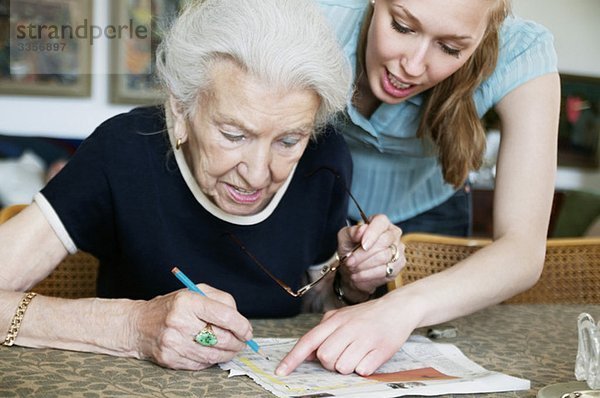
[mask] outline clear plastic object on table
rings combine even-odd
[[[581,313],[578,317],[578,348],[575,366],[575,376],[578,381],[585,381],[590,388],[595,389],[600,389],[600,325],[596,324],[592,316],[587,313]]]

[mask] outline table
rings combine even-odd
[[[93,397],[116,396],[145,397],[270,397],[271,395],[245,376],[228,379],[227,373],[216,366],[200,372],[167,370],[149,362],[103,355],[46,349],[33,349],[0,346],[0,397]],[[582,312],[588,312],[597,319],[600,315],[600,305],[513,305],[501,304],[449,323],[458,328],[458,337],[443,340],[456,345],[470,358],[486,368],[531,380],[532,389],[528,391],[468,395],[468,397],[535,397],[537,391],[545,385],[575,380],[573,372],[577,346],[576,318]],[[291,319],[252,320],[255,337],[298,337],[318,322],[320,315],[305,314]],[[426,330],[417,330],[421,335]]]

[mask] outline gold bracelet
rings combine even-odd
[[[7,335],[3,343],[4,346],[12,346],[14,343],[18,334],[25,312],[32,299],[38,294],[34,292],[30,292],[24,295],[17,308],[16,312],[11,321]]]

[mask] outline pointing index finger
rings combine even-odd
[[[311,344],[304,341],[306,335],[297,342],[293,348],[281,361],[276,368],[275,373],[278,376],[286,376],[290,374],[315,351],[319,344]]]
[[[333,322],[323,321],[298,340],[292,349],[281,361],[275,370],[275,374],[279,376],[287,376],[292,372],[303,362],[308,358],[312,356],[328,337],[332,334],[335,329]]]

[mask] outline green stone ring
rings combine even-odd
[[[203,346],[210,347],[216,345],[218,342],[218,340],[212,329],[212,325],[208,324],[193,338],[195,342]]]

